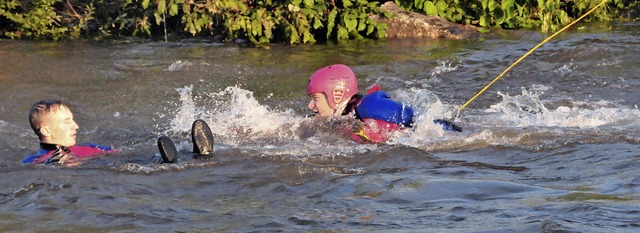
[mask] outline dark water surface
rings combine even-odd
[[[191,41],[168,43],[117,43],[0,41],[0,220],[1,232],[242,232],[259,231],[316,232],[640,232],[640,214],[640,23],[585,24],[547,43],[511,71],[464,110],[457,121],[464,129],[463,133],[444,132],[432,119],[454,116],[461,105],[546,36],[535,32],[509,31],[474,41],[390,40],[373,42],[353,42],[337,45],[273,46],[269,49],[240,48],[232,45]],[[317,68],[334,63],[351,65],[360,79],[361,92],[376,82],[396,98],[416,108],[416,127],[396,134],[388,145],[359,145],[338,134],[328,126],[316,126],[316,121],[307,117],[306,79]],[[37,149],[37,140],[27,121],[28,109],[36,100],[54,98],[69,102],[79,125],[78,141],[99,143],[120,149],[120,153],[91,160],[78,167],[20,165],[19,160]],[[214,128],[216,156],[197,160],[190,155],[191,144],[188,135],[193,119],[203,118]],[[169,134],[182,154],[177,164],[161,164],[155,143],[158,135]]]

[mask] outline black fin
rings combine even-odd
[[[444,119],[437,119],[433,121],[436,124],[440,124],[443,126],[443,130],[448,131],[458,132],[462,132],[463,131],[461,127],[458,126],[452,122]]]
[[[177,151],[175,145],[171,139],[166,136],[162,136],[158,138],[158,140],[157,144],[164,163],[173,163],[177,162]]]
[[[213,145],[214,143],[213,139],[213,135],[210,128],[206,122],[200,119],[193,121],[191,134],[193,146],[193,153],[205,155],[209,155],[213,153]]]

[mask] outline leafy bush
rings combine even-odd
[[[57,39],[86,37],[98,39],[128,36],[155,37],[172,35],[185,36],[204,36],[211,35],[224,40],[246,39],[257,46],[275,42],[282,42],[290,44],[307,43],[328,40],[340,40],[384,37],[388,25],[372,20],[369,15],[391,16],[379,8],[380,1],[357,0],[207,0],[5,0],[0,0],[0,35],[14,39]],[[539,28],[544,31],[554,31],[599,4],[602,0],[586,0],[582,1],[568,0],[394,0],[397,4],[409,10],[440,16],[453,22],[477,25],[483,27],[522,28]],[[584,20],[607,20],[625,10],[636,7],[638,0],[608,0],[606,7],[602,7]]]
[[[524,28],[538,28],[546,32],[553,32],[558,30],[563,26],[602,2],[602,0],[586,0],[582,1],[564,0],[395,0],[396,3],[405,9],[445,18],[453,22],[477,25],[483,27]],[[617,15],[619,10],[631,8],[637,5],[637,0],[608,0],[606,7],[601,7],[584,20],[609,20],[611,15]]]
[[[154,26],[146,20],[153,17],[155,25],[168,24],[167,17],[179,17],[185,30],[194,36],[203,34],[220,35],[227,39],[245,38],[250,40],[253,44],[263,44],[280,41],[292,44],[301,43],[313,43],[318,40],[333,39],[340,40],[366,37],[373,38],[382,38],[385,34],[386,25],[372,20],[367,16],[371,14],[386,14],[379,9],[377,2],[369,2],[365,0],[349,0],[327,1],[315,0],[263,1],[230,0],[198,2],[186,0],[160,0],[153,2],[146,0],[138,0],[147,16],[140,19],[141,23],[136,24],[136,31],[143,31],[150,35],[150,29]]]
[[[2,22],[2,17],[6,18],[6,25],[0,30],[5,31],[4,35],[13,39],[23,38],[43,39],[78,38],[80,35],[81,29],[85,26],[87,21],[92,19],[91,17],[93,10],[92,5],[86,5],[82,16],[73,9],[68,8],[59,0],[17,1],[19,0],[0,0],[0,22]]]

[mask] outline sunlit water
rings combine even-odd
[[[4,232],[70,231],[75,232],[169,232],[325,231],[334,232],[383,231],[422,232],[640,232],[640,228],[640,106],[640,23],[584,24],[541,47],[460,112],[456,122],[465,130],[460,133],[445,131],[432,120],[453,117],[467,100],[546,36],[529,31],[507,31],[475,41],[394,40],[306,46],[273,46],[269,49],[240,48],[234,45],[194,41],[167,43],[142,43],[34,42],[0,41],[0,151],[3,155],[0,165],[0,228]],[[415,107],[416,127],[395,134],[387,145],[359,145],[333,129],[337,123],[308,118],[306,87],[307,77],[319,67],[339,62],[352,66],[360,81],[361,92],[377,82],[396,99]],[[78,142],[94,142],[118,148],[120,153],[89,160],[83,166],[68,168],[19,164],[23,156],[37,150],[37,140],[27,121],[28,108],[35,102],[48,97],[68,101],[80,127]],[[213,129],[216,150],[213,158],[192,158],[189,132],[193,119],[205,119]],[[161,165],[155,141],[162,134],[173,138],[181,154],[179,163]]]

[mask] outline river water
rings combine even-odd
[[[640,22],[603,24],[583,24],[549,42],[520,63],[462,111],[456,122],[465,130],[460,133],[444,131],[431,121],[455,116],[459,107],[547,35],[529,31],[504,31],[473,41],[390,40],[306,46],[274,46],[264,50],[196,40],[166,43],[156,42],[50,42],[0,41],[0,175],[0,229],[4,232],[249,232],[256,231],[315,232],[640,232],[640,72]],[[360,80],[361,92],[377,82],[396,99],[413,106],[417,114],[415,127],[396,134],[387,145],[358,145],[308,116],[305,81],[318,67],[341,62],[352,67]],[[115,147],[121,152],[91,160],[78,167],[20,165],[21,158],[37,149],[37,140],[26,119],[31,104],[45,98],[61,99],[69,104],[79,125],[78,143],[92,142]],[[212,158],[192,158],[189,132],[192,120],[205,119],[214,130],[216,153]],[[167,135],[175,141],[180,152],[180,162],[161,165],[155,142],[159,135]]]

